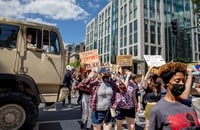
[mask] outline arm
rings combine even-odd
[[[147,89],[148,83],[147,81],[150,75],[151,71],[151,70],[153,67],[154,66],[150,66],[143,80],[143,88],[146,89]]]
[[[132,72],[128,71],[127,74],[126,78],[124,82],[124,83],[126,86],[127,88],[129,84],[129,81],[131,73]]]
[[[84,92],[88,92],[89,93],[90,92],[90,88],[86,86],[89,84],[89,80],[82,80],[77,86],[77,88]]]
[[[188,99],[189,96],[191,92],[192,78],[193,78],[192,74],[193,68],[189,67],[187,69],[187,78],[185,84],[185,88],[184,92],[179,96],[183,99]]]

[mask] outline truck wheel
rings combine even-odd
[[[10,129],[9,130],[25,129],[27,130],[32,128],[35,124],[37,120],[38,116],[38,110],[37,105],[32,102],[31,98],[24,94],[20,92],[14,91],[8,91],[4,92],[1,92],[0,95],[0,129],[6,130]]]

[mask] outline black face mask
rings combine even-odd
[[[171,88],[171,93],[176,97],[181,95],[185,89],[185,85],[183,84],[174,84],[172,90]]]
[[[109,76],[103,76],[102,79],[105,83],[106,82],[109,80]]]
[[[156,82],[156,87],[159,88],[160,87],[162,83],[160,82]]]

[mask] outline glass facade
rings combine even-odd
[[[164,0],[164,16],[166,20],[165,23],[165,37],[167,38],[165,42],[166,48],[166,57],[167,61],[174,60],[185,62],[191,62],[192,60],[192,44],[191,33],[192,33],[190,28],[191,26],[191,19],[190,12],[191,14],[190,5],[190,0],[184,0],[180,1],[174,0]],[[173,35],[171,25],[171,21],[173,20],[177,20],[178,31],[177,35]]]

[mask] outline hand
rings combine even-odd
[[[192,75],[192,72],[196,71],[193,69],[195,68],[190,67],[189,65],[187,68],[187,73],[188,75]]]

